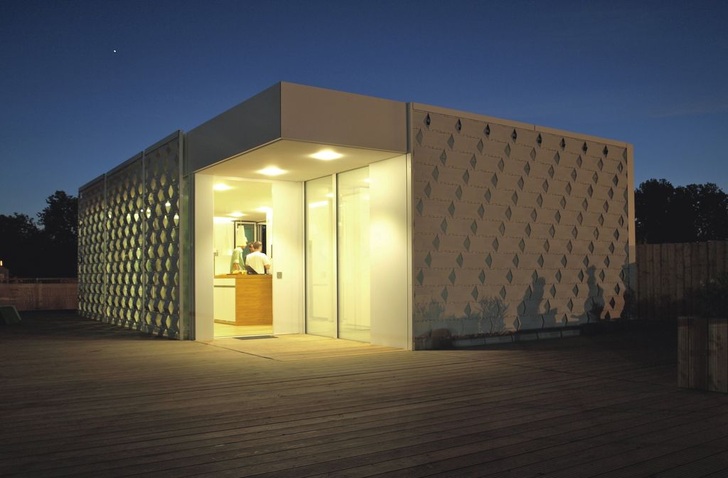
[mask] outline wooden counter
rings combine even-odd
[[[234,321],[218,319],[218,317],[231,314],[221,314],[215,313],[215,322],[238,325],[272,325],[272,275],[223,274],[215,276],[215,279],[235,279],[234,306],[235,312]]]

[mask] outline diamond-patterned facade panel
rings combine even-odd
[[[448,328],[454,336],[501,333],[587,323],[608,316],[615,319],[623,313],[625,292],[630,290],[620,271],[629,268],[629,221],[625,220],[630,152],[620,143],[606,144],[562,134],[437,113],[415,110],[412,170],[414,217],[413,264],[415,268],[415,337],[437,328]],[[422,128],[426,117],[431,118],[428,128]],[[447,151],[447,163],[441,161],[442,152]],[[438,179],[433,181],[432,171],[437,167]]]
[[[103,180],[97,180],[79,193],[79,206],[78,213],[79,235],[78,241],[79,257],[79,277],[85,277],[83,281],[79,280],[79,313],[86,317],[99,320],[104,316],[106,305],[105,299],[107,286],[105,269],[106,265],[107,232],[105,226],[107,219],[105,207],[105,184]]]
[[[180,190],[180,134],[175,134],[150,151],[146,151],[126,162],[122,168],[111,172],[79,191],[79,312],[86,317],[158,335],[180,338]]]

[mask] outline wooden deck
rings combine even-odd
[[[306,336],[263,338],[255,340],[222,339],[209,344],[158,339],[65,314],[24,314],[21,325],[0,326],[0,477],[96,477],[135,476],[172,477],[202,476],[217,477],[352,477],[375,476],[400,477],[728,477],[728,395],[676,388],[675,328],[637,329],[551,341],[530,342],[477,350],[411,352]]]

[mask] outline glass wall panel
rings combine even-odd
[[[337,191],[338,207],[338,293],[339,319],[339,337],[346,339],[366,342],[370,342],[370,240],[369,167],[339,174]]]
[[[336,214],[333,176],[306,182],[306,201],[306,333],[331,337],[337,337],[336,308],[336,263],[335,226]]]

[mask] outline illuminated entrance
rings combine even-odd
[[[215,329],[214,283],[220,270],[211,260],[214,253],[227,256],[233,243],[217,247],[212,232],[219,203],[226,193],[214,191],[219,179],[242,185],[269,184],[270,209],[266,216],[266,251],[271,259],[272,334],[312,334],[402,348],[411,348],[412,313],[411,268],[411,156],[407,154],[407,105],[396,102],[281,83],[187,133],[187,165],[194,177],[191,198],[194,204],[193,252],[194,296],[189,299],[194,308],[194,339],[211,340],[218,334]],[[227,230],[234,219],[226,212]]]
[[[268,225],[272,218],[272,204],[271,183],[266,181],[252,181],[236,178],[216,176],[214,180],[213,256],[214,264],[213,302],[214,337],[270,336],[273,332],[272,315],[272,278],[246,274],[244,260],[250,250],[248,245],[260,241],[264,253],[270,255],[267,238]]]
[[[212,309],[208,316],[215,326],[211,330],[213,337],[266,335],[288,333],[304,333],[371,343],[375,337],[405,336],[406,320],[394,321],[384,319],[407,309],[406,276],[396,279],[398,271],[406,271],[408,234],[404,191],[400,184],[407,182],[407,156],[399,155],[366,166],[305,181],[253,180],[231,176],[229,167],[216,166],[196,175],[196,239],[199,250],[205,250],[200,245],[209,240],[211,244],[214,280],[208,283],[212,294],[208,302]],[[233,247],[262,238],[264,233],[265,251],[271,259],[271,323],[247,323],[244,316],[247,310],[240,301],[256,302],[257,297],[252,289],[242,296],[239,292],[251,278],[229,275]],[[198,296],[203,297],[200,291],[204,276],[198,278]],[[296,291],[300,291],[300,310],[297,306]],[[210,235],[201,224],[211,224]],[[372,317],[372,310],[379,310],[378,319]]]

